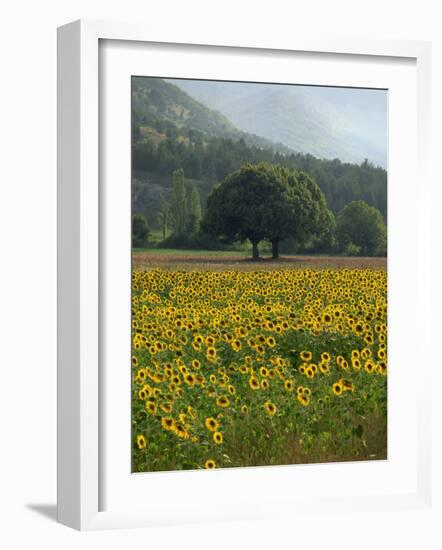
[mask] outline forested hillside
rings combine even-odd
[[[355,200],[363,200],[379,209],[385,218],[387,202],[387,172],[366,161],[359,165],[342,162],[338,159],[330,160],[319,159],[309,154],[297,153],[280,144],[275,144],[266,139],[240,131],[223,115],[206,107],[172,84],[157,78],[135,77],[132,82],[133,204],[134,212],[144,213],[152,227],[157,226],[157,214],[162,194],[167,197],[172,187],[172,171],[183,168],[187,183],[190,179],[200,193],[203,210],[206,198],[214,184],[245,163],[270,162],[305,171],[315,179],[323,192],[332,211],[336,214],[348,203]]]

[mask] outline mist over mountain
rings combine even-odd
[[[285,145],[295,151],[321,158],[332,159],[337,158],[344,162],[360,163],[367,159],[375,165],[387,168],[387,117],[388,95],[386,90],[269,84],[170,79],[168,81],[181,89],[195,99],[211,109],[215,109],[228,118],[238,129]]]

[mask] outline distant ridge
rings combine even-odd
[[[172,79],[168,80],[211,109],[216,109],[231,120],[241,130],[259,135],[272,141],[281,143],[295,151],[329,159],[338,158],[344,162],[361,163],[366,158],[374,164],[385,168],[387,164],[387,92],[383,90],[354,89],[311,86],[277,85]]]

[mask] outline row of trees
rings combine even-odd
[[[190,187],[186,185],[183,168],[173,171],[173,188],[172,197],[170,203],[162,195],[159,218],[163,233],[163,240],[165,238],[169,222],[173,230],[176,235],[180,236],[197,232],[199,228],[202,213],[200,196],[196,184],[192,183]]]
[[[193,235],[199,232],[202,213],[200,194],[195,183],[187,184],[185,178],[183,169],[181,168],[174,171],[172,175],[173,187],[170,199],[166,199],[165,195],[161,194],[157,217],[157,221],[161,229],[163,242],[167,240],[168,232],[170,229],[176,239],[181,239],[186,236]],[[143,214],[138,213],[133,216],[132,225],[132,243],[133,247],[143,247],[147,245],[150,233],[150,229],[147,219]]]
[[[189,239],[201,240],[201,235],[209,235],[225,243],[243,242],[249,240],[252,246],[254,260],[259,258],[259,244],[264,240],[271,242],[273,258],[279,258],[281,241],[289,242],[298,250],[308,245],[314,249],[326,252],[337,251],[350,255],[384,255],[386,251],[386,228],[381,212],[363,201],[352,201],[342,209],[336,218],[328,206],[324,195],[319,187],[309,175],[283,166],[263,162],[256,164],[247,164],[227,176],[222,183],[214,187],[208,198],[203,219],[199,192],[195,184],[186,184],[183,169],[173,171],[173,189],[169,201],[162,195],[158,216],[164,243],[169,227],[173,232],[173,243],[188,243]],[[133,219],[133,246],[144,246],[149,233],[147,222],[142,215],[136,214]]]
[[[318,159],[313,156],[296,153],[283,153],[269,149],[248,144],[243,140],[236,141],[229,139],[204,137],[194,130],[192,136],[187,142],[170,136],[157,144],[149,139],[134,141],[133,152],[133,166],[136,171],[145,171],[156,174],[169,175],[175,170],[182,167],[189,178],[213,183],[221,181],[231,173],[245,164],[255,164],[262,162],[277,164],[310,174],[315,180],[323,192],[330,208],[336,214],[347,204],[354,200],[364,200],[379,209],[386,218],[387,186],[387,172],[366,162],[359,165],[344,163],[339,160]]]

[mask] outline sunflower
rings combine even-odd
[[[195,376],[191,373],[188,373],[184,375],[184,381],[190,386],[194,386],[196,382],[196,380]]]
[[[330,314],[329,313],[325,313],[323,316],[323,320],[325,324],[330,324],[332,320],[332,318]]]
[[[347,380],[343,379],[339,381],[344,391],[350,391],[354,392],[355,388],[354,384]]]
[[[230,402],[227,396],[219,396],[216,401],[217,405],[222,408],[226,408],[229,407],[230,403]]]
[[[275,404],[270,401],[266,401],[264,404],[264,407],[268,415],[273,417],[275,414],[277,410],[277,408]]]
[[[307,362],[311,360],[312,358],[312,352],[310,351],[306,351],[304,350],[300,352],[300,357],[302,361]]]
[[[378,374],[386,375],[387,373],[387,364],[384,362],[379,362],[376,366],[376,372],[380,373]]]
[[[290,392],[293,391],[294,387],[292,380],[288,380],[290,379],[286,380],[285,379],[284,385],[285,389]]]
[[[249,378],[249,385],[252,390],[256,390],[260,389],[260,385],[258,379],[255,377],[253,376]]]
[[[337,382],[332,385],[332,390],[334,394],[338,396],[342,394],[343,390],[343,388],[340,382]]]
[[[210,431],[215,433],[219,426],[219,422],[214,418],[212,417],[208,417],[210,418],[206,418],[205,423],[206,428]]]
[[[217,467],[216,462],[212,459],[207,459],[204,465],[205,469],[215,469]]]
[[[267,379],[262,379],[260,383],[260,385],[263,390],[267,390],[268,389],[270,385]]]
[[[361,355],[362,359],[366,359],[370,358],[372,353],[370,349],[366,347],[361,351]]]
[[[309,397],[305,393],[301,393],[297,395],[297,400],[304,406],[308,406],[310,401]]]
[[[146,378],[146,370],[142,368],[138,370],[135,377],[138,382],[144,382]]]
[[[268,369],[266,367],[262,366],[263,367],[260,367],[259,371],[261,376],[263,377],[267,377],[268,375]]]
[[[174,431],[175,427],[175,423],[173,419],[170,417],[163,417],[161,420],[161,425],[164,430],[169,431]]]
[[[319,369],[322,374],[328,374],[330,371],[329,364],[323,360],[319,363]]]
[[[242,346],[241,342],[238,340],[233,340],[231,344],[232,349],[236,352],[239,352],[241,350]]]
[[[144,388],[142,388],[138,393],[138,395],[139,399],[144,400],[146,400],[151,394],[150,390],[149,392]]]
[[[369,359],[365,362],[364,369],[365,371],[370,374],[375,370],[375,366],[374,362],[370,359]]]
[[[182,424],[175,424],[173,428],[173,432],[180,438],[183,439],[187,439],[189,438],[189,434],[185,428]]]
[[[145,436],[141,434],[138,434],[136,438],[137,445],[140,450],[146,448],[147,444]]]
[[[247,374],[249,370],[248,366],[245,364],[241,364],[239,368],[239,372],[242,374]]]
[[[359,371],[361,368],[361,362],[359,358],[352,358],[352,366],[354,370]]]
[[[157,406],[155,402],[150,400],[147,400],[145,404],[145,410],[150,414],[156,414],[157,410]]]
[[[270,348],[274,348],[276,344],[276,343],[275,339],[271,336],[269,336],[266,340],[267,346]]]
[[[206,356],[209,361],[213,361],[216,359],[217,355],[216,349],[214,347],[210,346],[211,347],[208,347],[206,352]]]
[[[216,430],[213,434],[213,438],[214,442],[218,445],[222,443],[223,441],[223,436],[221,432],[217,431]]]

